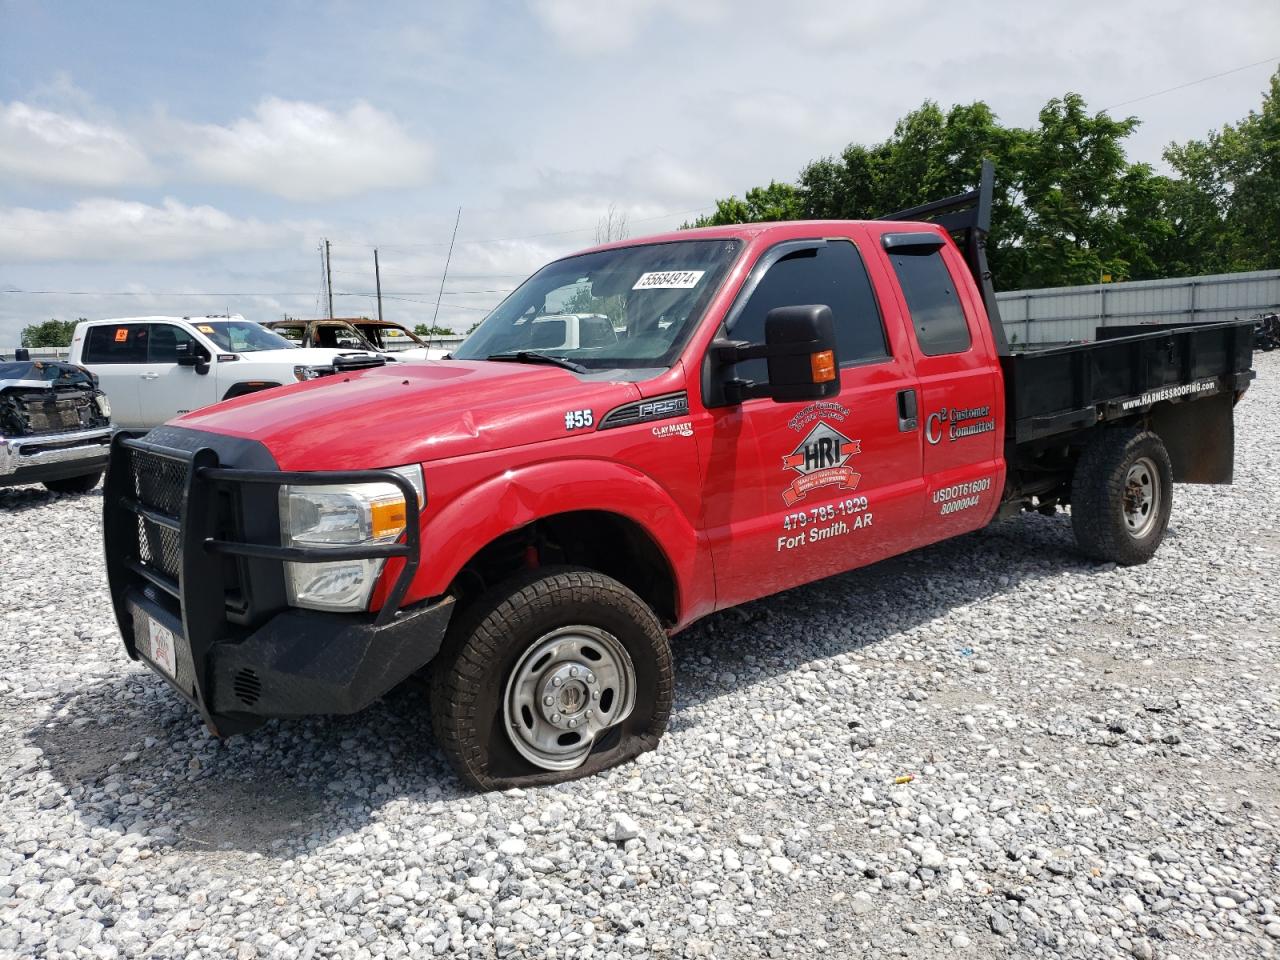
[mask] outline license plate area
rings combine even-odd
[[[132,615],[135,653],[172,684],[188,700],[196,703],[195,675],[190,647],[183,632],[181,620],[170,611],[135,593],[129,600],[129,608]]]
[[[176,661],[176,640],[172,631],[149,616],[146,619],[148,630],[148,648],[147,653],[148,659],[172,679],[176,679],[177,672]]]

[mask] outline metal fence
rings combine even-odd
[[[1155,323],[1201,322],[1239,318],[1280,310],[1280,270],[1274,270],[1173,279],[1138,281],[1003,292],[997,295],[1002,320],[1011,343],[1039,343],[1094,339],[1097,326]]]
[[[39,348],[28,348],[31,359],[58,359],[66,357],[69,353],[69,347],[41,347]],[[0,347],[0,356],[10,360],[14,357],[15,350],[20,348],[14,346]]]

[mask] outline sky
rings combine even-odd
[[[631,236],[667,231],[712,208],[716,199],[774,179],[793,180],[808,160],[888,137],[896,119],[931,98],[944,106],[984,99],[1006,124],[1031,125],[1047,100],[1078,91],[1093,109],[1140,117],[1142,125],[1128,142],[1129,159],[1157,164],[1166,143],[1198,137],[1255,109],[1280,58],[1280,5],[1273,0],[1042,3],[815,0],[790,5],[747,0],[508,0],[447,3],[261,2],[178,3],[0,0],[0,352],[16,344],[23,325],[49,318],[240,313],[255,320],[326,315],[318,243],[330,240],[337,315],[373,315],[373,249],[379,248],[385,317],[411,325],[438,322],[464,331],[545,260],[591,245],[609,208],[628,219]],[[1148,95],[1232,69],[1230,74],[1156,96]],[[458,239],[441,289],[455,219]]]

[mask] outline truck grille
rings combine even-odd
[[[187,468],[180,462],[143,451],[125,447],[119,451],[130,458],[128,476],[132,479],[132,495],[142,506],[175,519],[180,519]],[[176,581],[181,567],[181,532],[139,514],[136,518],[138,526],[139,560]]]

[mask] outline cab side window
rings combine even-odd
[[[890,259],[905,297],[920,349],[927,357],[965,352],[971,347],[971,338],[966,316],[953,279],[939,249],[913,251],[909,248],[890,253]]]
[[[848,240],[833,240],[816,247],[787,255],[771,266],[749,297],[730,331],[731,339],[763,344],[765,337],[765,316],[776,307],[824,303],[831,309],[836,333],[837,356],[841,367],[890,357],[880,311],[863,261],[855,245]],[[758,382],[767,379],[767,361],[761,359],[737,363],[733,376]]]
[[[81,361],[86,364],[147,363],[147,339],[148,327],[144,324],[103,324],[88,328]]]
[[[151,329],[147,349],[147,362],[156,363],[177,363],[176,349],[179,343],[191,343],[194,351],[201,352],[199,345],[185,329],[169,324],[154,324]]]

